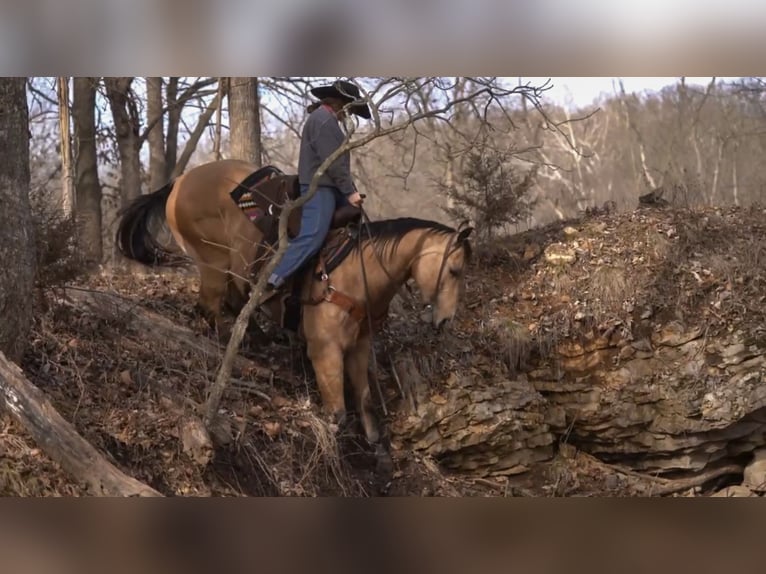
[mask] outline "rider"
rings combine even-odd
[[[329,231],[335,209],[347,203],[360,208],[363,199],[356,189],[350,170],[350,155],[347,151],[332,163],[319,180],[316,194],[302,206],[300,230],[297,236],[291,240],[285,253],[269,278],[262,303],[278,292],[288,277],[299,269],[321,248]],[[345,116],[344,107],[351,103],[346,109],[367,120],[371,117],[370,110],[364,102],[355,103],[360,97],[359,88],[352,83],[340,80],[328,85],[313,88],[310,93],[319,100],[308,106],[307,110],[309,114],[303,128],[299,156],[298,173],[301,195],[306,194],[313,177],[319,166],[344,142],[345,137],[340,125]]]

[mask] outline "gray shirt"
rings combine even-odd
[[[309,114],[303,128],[300,150],[298,169],[299,183],[308,185],[322,162],[344,142],[345,136],[335,115],[323,106],[319,107]],[[331,164],[319,180],[319,186],[335,186],[345,195],[350,195],[356,192],[350,170],[350,152],[346,152]]]

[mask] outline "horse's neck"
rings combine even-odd
[[[369,294],[372,299],[380,299],[382,303],[388,304],[395,294],[410,277],[411,275],[413,261],[422,248],[422,240],[405,238],[393,249],[378,249],[373,244],[369,248],[373,256],[366,261],[372,261],[375,268],[375,276],[378,280],[376,285],[369,285]]]

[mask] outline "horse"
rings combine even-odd
[[[345,421],[344,374],[348,377],[365,437],[379,457],[385,455],[371,398],[368,376],[372,334],[381,327],[394,296],[411,278],[418,288],[423,305],[431,309],[431,325],[439,330],[454,319],[464,287],[465,271],[471,257],[470,226],[465,223],[456,228],[431,220],[404,217],[349,225],[331,230],[335,237],[355,227],[339,257],[328,267],[329,256],[323,251],[294,276],[302,305],[298,330],[314,370],[323,408],[340,427]],[[233,198],[241,189],[242,183],[258,171],[255,165],[239,160],[219,160],[196,166],[153,193],[137,198],[120,212],[116,242],[124,256],[148,265],[172,264],[179,259],[168,248],[161,246],[148,224],[154,217],[165,220],[178,246],[195,262],[200,274],[199,304],[213,324],[219,320],[224,299],[236,311],[245,303],[252,275],[262,264],[257,255],[266,239],[263,225],[255,225]],[[275,170],[257,185],[251,197],[297,198],[296,178]],[[272,212],[275,204],[262,204],[264,211]],[[292,228],[300,221],[298,212]]]

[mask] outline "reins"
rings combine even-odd
[[[377,360],[373,338],[373,325],[370,301],[369,287],[364,260],[362,241],[362,233],[357,233],[357,240],[365,292],[365,303],[369,334],[370,348],[373,365],[373,376],[383,412],[384,416],[388,416],[385,398],[381,388],[378,373]],[[365,210],[360,206],[362,224],[367,231],[368,238],[372,238],[369,227],[370,220]],[[393,280],[386,270],[388,277]],[[385,269],[381,261],[381,266]]]
[[[373,376],[385,417],[388,415],[385,401],[379,381],[376,352],[375,353],[373,338],[373,322],[370,302],[369,285],[367,278],[366,267],[363,252],[362,239],[362,233],[357,233],[357,240],[360,259],[360,263],[365,291],[365,304],[368,326],[373,367]],[[452,252],[453,248],[452,242],[456,241],[453,235],[444,253],[440,266],[439,274],[437,279],[436,294],[438,295],[444,268],[448,259]],[[371,220],[362,206],[360,206],[362,228],[366,230],[367,238],[372,239],[373,237],[369,227]],[[395,280],[387,270],[382,257],[373,244],[371,248],[375,254],[382,269],[391,282],[395,284]],[[404,285],[408,292],[410,297],[414,298],[411,288],[405,281]]]

